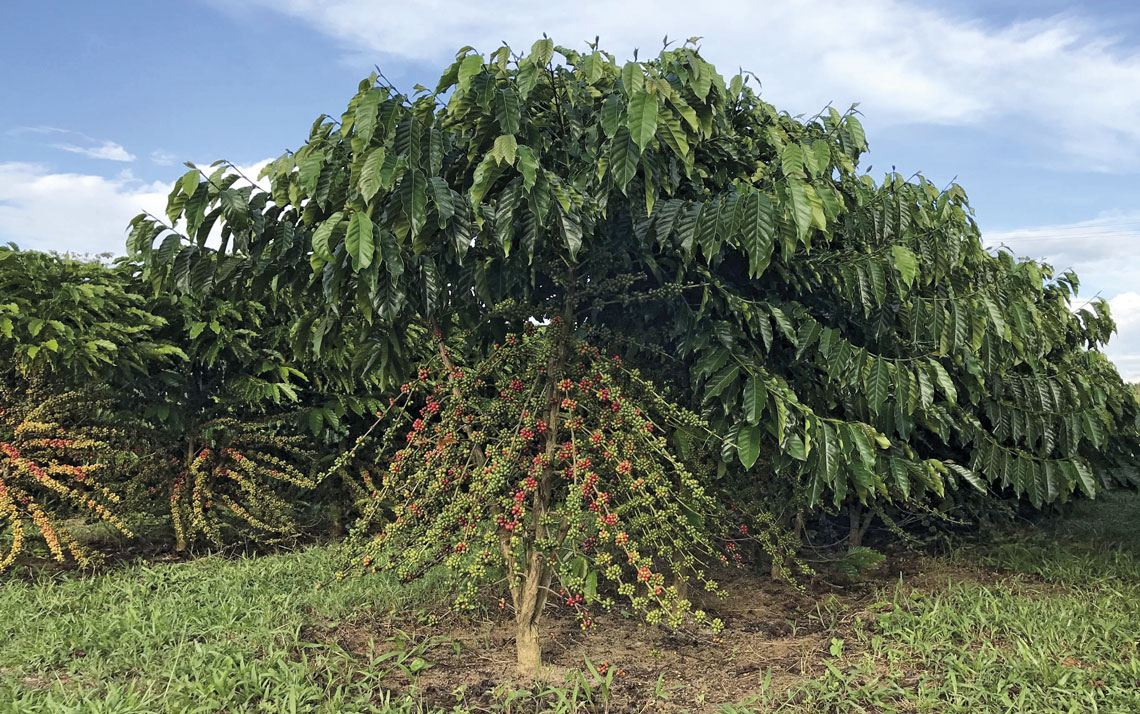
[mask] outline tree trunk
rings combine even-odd
[[[346,530],[343,523],[342,512],[339,506],[333,506],[330,510],[330,536],[338,540],[343,539],[346,534]]]
[[[772,576],[773,581],[782,581],[783,577],[784,562],[785,558],[779,556],[773,553],[772,558],[772,571],[768,574]],[[776,526],[780,528],[788,528],[788,517],[781,514],[780,518],[776,520]]]
[[[680,600],[687,600],[689,593],[689,573],[684,571],[676,574],[674,578],[674,585],[676,589],[678,598]]]
[[[784,571],[790,564],[790,556],[786,555],[782,558],[773,556],[771,565],[770,576],[772,580],[782,580]],[[793,532],[798,541],[802,537],[802,533],[804,525],[803,511],[797,511],[795,516],[794,523]],[[786,519],[781,519],[780,526],[785,527]]]
[[[537,550],[530,549],[526,557],[521,585],[511,591],[515,607],[517,667],[518,674],[528,679],[537,679],[542,665],[540,638],[540,624],[545,603],[550,574],[542,556]]]
[[[862,514],[862,504],[854,503],[848,506],[849,526],[848,551],[860,547],[862,542],[862,532],[861,528]]]
[[[179,494],[179,499],[184,498],[189,485],[190,470],[196,454],[194,435],[197,426],[192,424],[188,431],[191,436],[187,439],[187,454],[185,464],[182,488],[182,494]],[[182,528],[176,527],[176,540],[175,549],[176,553],[181,553],[185,552],[187,545],[184,531],[185,523]],[[171,515],[177,527],[180,517],[177,511],[178,506],[172,504]]]
[[[519,675],[529,680],[537,679],[542,665],[542,659],[538,625],[532,623],[516,622],[516,633],[517,669]]]
[[[564,301],[560,325],[555,338],[557,342],[548,357],[543,398],[547,410],[544,455],[546,462],[533,496],[530,527],[522,534],[529,540],[520,567],[513,567],[508,537],[500,536],[500,548],[507,562],[508,577],[512,577],[511,596],[515,608],[517,669],[520,676],[533,680],[540,676],[542,666],[540,624],[554,573],[536,544],[550,538],[544,520],[555,487],[554,458],[560,443],[560,404],[563,396],[557,384],[568,362],[571,334],[570,326],[573,317],[575,272],[571,267],[567,276],[568,291]],[[554,540],[559,544],[566,535],[567,522],[565,517]]]
[[[850,529],[849,534],[849,550],[862,546],[863,539],[873,520],[874,516],[874,511],[864,513],[864,509],[861,503],[853,503],[848,508]]]

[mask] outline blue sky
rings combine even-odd
[[[794,113],[814,113],[830,101],[840,109],[859,101],[872,149],[873,175],[895,168],[906,176],[919,170],[939,185],[955,179],[967,189],[988,242],[1080,272],[1083,300],[1098,294],[1111,302],[1121,330],[1108,351],[1128,378],[1140,378],[1140,2],[917,2],[899,0],[743,2],[656,0],[582,0],[571,4],[424,2],[391,3],[374,0],[111,0],[96,2],[5,3],[0,13],[0,239],[31,248],[93,252],[121,250],[126,221],[140,209],[160,210],[168,184],[182,172],[180,162],[225,158],[250,168],[299,144],[318,113],[340,114],[356,83],[377,64],[396,85],[430,84],[463,44],[490,51],[503,40],[523,49],[544,31],[570,47],[600,34],[604,48],[621,55],[655,53],[663,37],[703,36],[703,51],[727,77],[739,66],[758,74],[767,100]]]

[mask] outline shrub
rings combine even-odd
[[[727,553],[716,529],[720,506],[668,440],[674,429],[699,430],[700,419],[660,397],[654,387],[590,345],[574,341],[557,322],[552,328],[507,335],[503,343],[474,368],[420,369],[419,379],[406,385],[407,406],[388,413],[397,445],[375,503],[389,510],[387,523],[364,550],[362,569],[391,568],[404,580],[416,579],[439,565],[459,580],[457,607],[471,607],[491,573],[505,573],[515,614],[519,671],[533,676],[540,663],[540,629],[545,603],[552,597],[575,610],[583,628],[591,627],[595,610],[612,608],[614,591],[651,623],[680,624],[688,618],[718,630],[720,623],[689,607],[676,583],[693,579],[716,591],[702,564]]]
[[[580,53],[543,38],[523,57],[504,47],[485,57],[466,47],[432,90],[405,96],[375,75],[362,82],[339,121],[322,115],[304,145],[266,166],[270,190],[243,184],[228,165],[185,173],[170,196],[167,224],[148,215],[135,218],[127,245],[157,283],[197,300],[222,293],[295,306],[286,335],[315,364],[325,355],[384,386],[398,384],[414,368],[416,342],[427,329],[443,344],[463,330],[475,364],[502,391],[493,345],[531,325],[563,321],[520,381],[541,387],[550,460],[564,442],[559,381],[574,365],[558,357],[541,372],[541,361],[585,338],[649,372],[717,435],[717,491],[747,494],[746,510],[775,499],[787,522],[799,523],[806,512],[848,510],[855,535],[890,503],[928,508],[975,491],[984,498],[1022,497],[1038,508],[1081,494],[1094,498],[1104,483],[1136,469],[1140,411],[1100,349],[1115,328],[1105,302],[1071,311],[1078,278],[1048,265],[986,250],[964,190],[890,173],[879,183],[858,169],[868,143],[855,109],[797,119],[761,100],[743,74],[726,81],[692,46],[666,47],[654,59],[622,63],[595,47]],[[532,597],[553,554],[551,577],[572,577],[542,529],[548,491],[541,486],[534,521],[498,555],[517,586],[520,651],[531,651]],[[453,434],[459,446],[411,442],[425,462],[410,462],[408,498],[422,499],[448,470],[465,475],[488,444],[517,456],[519,435],[507,421]],[[396,503],[390,538],[409,528],[404,575],[447,557],[446,543],[420,543],[449,509],[450,500]],[[515,473],[477,487],[510,525]],[[449,400],[487,399],[470,385],[457,382]],[[433,402],[444,412],[420,423],[450,419],[442,395]],[[678,545],[706,548],[698,530]],[[206,240],[219,225],[224,241],[216,250]],[[667,451],[649,450],[653,465],[668,462]],[[690,488],[678,470],[673,486]],[[645,415],[660,405],[638,402]]]
[[[290,534],[296,531],[292,504],[276,491],[282,487],[295,486],[309,489],[316,485],[310,476],[315,453],[304,447],[304,436],[279,436],[269,425],[244,422],[231,418],[219,418],[202,425],[186,459],[187,467],[179,460],[171,460],[180,470],[169,479],[171,513],[178,549],[182,550],[197,536],[203,536],[216,545],[224,544],[223,528],[227,526],[261,539]]]
[[[83,566],[91,565],[97,557],[80,544],[66,524],[71,517],[82,517],[102,522],[125,535],[132,535],[119,509],[121,498],[115,491],[134,456],[124,445],[126,437],[105,390],[92,389],[59,393],[47,388],[41,383],[31,383],[18,390],[0,386],[0,521],[9,535],[8,552],[0,558],[0,573],[10,567],[27,545],[27,537],[34,532],[45,542],[51,557],[62,563],[69,556]]]

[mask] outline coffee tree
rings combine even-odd
[[[59,392],[42,383],[30,383],[16,391],[0,386],[0,465],[0,519],[8,540],[6,553],[0,555],[0,573],[9,568],[28,545],[28,535],[37,534],[53,559],[62,562],[70,558],[81,566],[91,565],[96,557],[75,537],[65,521],[76,516],[103,523],[126,537],[132,535],[118,490],[136,455],[131,452],[126,432],[116,423],[113,399],[99,389]]]
[[[719,630],[720,622],[691,607],[677,581],[699,580],[709,590],[717,589],[700,565],[730,551],[731,543],[714,530],[720,506],[666,438],[676,428],[699,428],[699,420],[660,397],[651,385],[623,368],[620,361],[570,337],[567,324],[557,318],[551,327],[510,335],[471,369],[448,362],[434,371],[426,366],[404,390],[405,398],[388,414],[395,443],[375,508],[386,510],[383,527],[363,551],[362,569],[390,568],[407,581],[441,565],[459,584],[458,607],[471,607],[492,573],[505,573],[515,616],[519,672],[533,677],[541,663],[540,634],[545,604],[552,599],[576,610],[582,628],[591,627],[596,609],[613,607],[613,591],[652,623],[693,621]]]
[[[867,141],[855,112],[826,111],[804,120],[763,103],[740,75],[727,82],[690,46],[664,50],[653,60],[622,62],[595,47],[579,53],[542,38],[522,57],[503,47],[486,57],[465,48],[432,90],[407,96],[373,77],[363,82],[339,120],[322,115],[305,145],[266,166],[270,191],[241,184],[222,166],[209,175],[192,168],[172,192],[167,222],[143,216],[135,221],[129,245],[156,279],[194,295],[224,286],[273,299],[307,299],[290,332],[309,358],[336,352],[354,371],[393,386],[411,372],[409,324],[428,330],[443,343],[458,328],[480,356],[529,323],[559,320],[545,377],[566,373],[576,339],[609,346],[678,390],[715,432],[723,484],[737,492],[779,493],[798,510],[850,508],[861,533],[867,505],[942,499],[955,492],[1023,496],[1039,507],[1081,492],[1090,497],[1136,462],[1137,406],[1099,350],[1115,327],[1103,301],[1072,313],[1077,276],[985,248],[964,191],[890,173],[880,184],[857,169]],[[563,420],[548,420],[547,439],[564,441]],[[555,383],[543,408],[567,398]],[[458,467],[476,456],[451,451]]]
[[[85,566],[93,559],[64,523],[76,516],[102,522],[125,535],[130,531],[120,491],[136,473],[138,430],[123,413],[123,400],[107,386],[113,380],[132,380],[153,366],[180,363],[186,355],[157,336],[164,320],[145,309],[145,300],[130,290],[127,275],[122,271],[96,262],[0,247],[0,385],[0,524],[7,551],[0,559],[0,571],[9,568],[34,534],[40,536],[54,560],[72,559]]]
[[[152,298],[154,311],[166,319],[160,337],[183,348],[188,359],[155,372],[152,378],[135,384],[143,418],[151,430],[149,449],[159,456],[145,475],[149,486],[167,499],[178,551],[200,538],[219,546],[237,531],[259,540],[294,533],[297,526],[285,494],[296,487],[311,488],[316,454],[311,445],[302,444],[298,412],[306,377],[287,356],[288,322],[261,302],[211,295],[194,297],[160,292]],[[137,284],[140,293],[147,292],[148,286]]]

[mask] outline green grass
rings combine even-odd
[[[97,577],[55,576],[34,582],[10,580],[0,586],[0,712],[416,712],[423,708],[416,698],[387,691],[394,681],[404,683],[437,643],[397,642],[388,655],[371,659],[351,655],[326,634],[337,624],[363,615],[411,629],[419,613],[447,599],[441,583],[431,580],[402,588],[381,577],[340,582],[317,590],[314,584],[329,581],[341,563],[336,548],[323,547],[282,555],[236,559],[209,557],[186,563],[121,567]],[[1140,712],[1140,497],[1116,496],[1099,503],[1080,503],[1069,517],[1003,535],[996,544],[966,548],[908,580],[882,586],[874,603],[832,601],[817,616],[828,620],[829,652],[809,652],[813,674],[784,687],[764,686],[733,711],[835,712],[1022,712]],[[504,711],[605,711],[609,683],[587,672],[559,685],[526,690],[504,688],[491,707]],[[644,701],[622,704],[640,711],[651,703],[669,710],[659,683],[640,683]]]
[[[805,711],[1026,712],[1041,714],[1080,712],[1140,713],[1140,500],[1133,496],[1109,496],[1104,502],[1082,503],[1065,519],[1050,521],[1007,542],[960,551],[951,561],[943,582],[922,588],[899,582],[853,630],[855,655],[827,663],[827,674],[803,686],[800,697]]]
[[[382,578],[349,579],[318,590],[315,584],[330,580],[340,563],[334,548],[312,548],[295,554],[237,559],[209,557],[182,564],[125,567],[92,579],[68,578],[29,583],[8,582],[0,591],[0,712],[49,712],[386,711],[378,681],[395,663],[371,663],[354,660],[333,643],[308,642],[305,628],[317,624],[330,626],[361,611],[386,611],[399,618],[418,601],[433,598],[431,581],[400,589]]]

